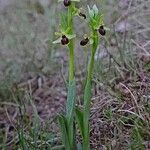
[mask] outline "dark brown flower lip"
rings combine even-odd
[[[104,36],[106,34],[106,30],[105,30],[103,25],[101,25],[98,30],[100,34],[100,35]]]
[[[80,41],[80,45],[83,46],[84,46],[89,42],[89,38],[84,38],[84,39]]]
[[[71,0],[64,0],[64,6],[67,7],[71,5]]]
[[[61,44],[63,45],[67,45],[69,43],[69,39],[64,35],[62,35]]]

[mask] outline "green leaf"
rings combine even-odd
[[[84,119],[83,118],[84,126],[84,133],[83,146],[85,150],[88,150],[89,148],[89,133],[90,135],[89,130],[89,124],[90,110],[90,102],[92,94],[91,91],[92,86],[91,85],[91,79],[89,79],[86,84],[84,94],[84,109],[83,113]]]
[[[58,119],[60,126],[62,137],[62,141],[64,145],[66,150],[70,150],[70,146],[68,134],[67,129],[67,122],[66,118],[62,115],[61,115],[57,117],[59,118]]]
[[[75,78],[73,81],[69,83],[68,92],[67,96],[68,94],[66,107],[68,122],[68,126],[73,118],[74,114],[73,115],[75,106],[75,99],[76,91]]]
[[[84,113],[83,111],[84,115],[84,122],[83,120],[84,124],[84,127],[85,133],[88,133],[88,124],[87,124],[89,119],[90,111],[90,102],[92,94],[91,91],[92,86],[91,85],[91,81],[87,81],[86,88],[85,86],[84,100]],[[83,135],[86,136],[88,135]]]
[[[84,130],[83,117],[83,112],[77,107],[76,106],[75,113],[76,111],[75,115],[77,123],[79,127],[79,128],[82,138],[84,138]]]
[[[73,125],[74,121],[74,115],[75,103],[76,87],[75,83],[75,79],[69,83],[68,90],[67,99],[66,110],[66,114],[68,129],[68,135],[71,146],[71,147],[74,146],[75,142],[75,132],[74,134],[75,130]]]

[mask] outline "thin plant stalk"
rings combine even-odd
[[[68,44],[69,50],[69,60],[70,58],[69,63],[69,82],[73,81],[74,79],[74,72],[75,68],[74,61],[74,41],[75,40],[71,39],[69,45]],[[72,11],[74,3],[70,6],[69,5],[68,12],[68,25],[70,28],[70,34],[73,34],[73,18]]]
[[[70,148],[73,150],[76,148],[75,136],[75,132],[74,117],[75,98],[74,96],[71,97],[73,98],[67,98],[67,102],[66,106],[67,112],[66,116],[67,116],[68,133],[70,142]],[[69,86],[75,84],[74,82],[75,82],[75,75],[74,73],[75,69],[74,58],[74,39],[70,39],[70,41],[68,45],[69,51]],[[69,34],[73,34],[73,16],[72,12],[73,12],[74,3],[73,3],[69,6],[68,11],[68,26],[70,27]],[[72,110],[72,114],[70,114],[70,110]],[[74,93],[75,91],[75,85],[74,86]],[[71,107],[70,104],[70,103],[72,103]],[[68,93],[68,97],[69,97],[69,95]],[[70,106],[71,108],[68,107]],[[68,92],[69,93],[69,90]]]
[[[54,44],[59,42],[63,45],[67,45],[69,53],[69,69],[68,74],[69,78],[68,87],[66,107],[66,115],[59,115],[58,118],[59,123],[62,134],[62,141],[64,146],[66,150],[76,150],[76,142],[75,137],[76,133],[75,128],[75,123],[74,119],[75,109],[76,89],[75,77],[75,73],[74,54],[74,46],[75,44],[73,38],[74,38],[73,31],[73,18],[74,14],[73,14],[75,6],[75,3],[71,2],[71,5],[67,6],[69,8],[67,8],[68,10],[67,15],[62,15],[62,19],[61,26],[62,27],[61,32],[61,38],[60,38],[53,42]],[[72,38],[70,37],[71,35],[72,37]],[[67,23],[66,21],[67,19]]]
[[[91,56],[88,66],[87,72],[87,76],[85,88],[84,93],[84,110],[83,114],[84,130],[83,146],[83,150],[89,150],[90,148],[90,144],[89,137],[90,135],[89,130],[89,126],[90,110],[90,106],[92,94],[92,81],[94,65],[94,61],[95,53],[97,49],[98,45],[98,35],[96,30],[92,29],[93,38],[93,42],[92,47]]]

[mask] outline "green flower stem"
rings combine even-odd
[[[94,65],[94,59],[96,50],[98,46],[98,35],[96,30],[92,29],[93,39],[92,49],[91,53],[91,57],[88,65],[87,76],[85,89],[84,94],[84,110],[83,115],[84,127],[84,131],[83,146],[83,150],[89,150],[90,148],[89,133],[90,135],[89,130],[89,126],[90,110],[90,106],[92,94],[92,81]]]
[[[74,41],[75,40],[71,39],[68,45],[69,49],[69,60],[70,58],[69,63],[69,82],[73,81],[74,79],[74,72],[75,68],[74,61]],[[68,27],[70,28],[69,33],[69,34],[73,34],[73,15],[72,14],[74,5],[76,4],[72,3],[70,7],[69,5],[68,12]]]
[[[75,130],[74,113],[75,101],[75,97],[71,97],[73,98],[68,98],[67,101],[67,107],[72,107],[71,109],[73,110],[71,116],[71,120],[69,119],[67,120],[68,124],[68,131],[70,146],[70,150],[76,150],[76,145],[75,134],[76,130]],[[75,69],[74,58],[74,39],[71,39],[68,45],[69,51],[69,85],[70,85],[74,82],[75,78],[75,72],[74,74]],[[73,9],[75,4],[73,3],[69,6],[68,11],[68,20],[69,34],[73,34]],[[70,105],[70,103],[72,100],[74,104],[72,105]],[[67,112],[67,116],[69,115]],[[68,112],[70,112],[69,110]]]
[[[71,39],[69,45],[68,44],[69,50],[69,83],[74,80],[74,72],[75,68],[74,61],[74,43],[73,39]]]

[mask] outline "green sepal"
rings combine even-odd
[[[66,34],[66,36],[69,40],[75,38],[76,36],[76,34]]]
[[[89,42],[90,44],[91,45],[92,45],[94,41],[91,37],[89,41],[91,42]]]
[[[104,26],[104,28],[106,31],[110,31],[110,28]]]
[[[55,44],[61,43],[61,41],[62,37],[61,39],[61,37],[56,40],[51,43]]]

